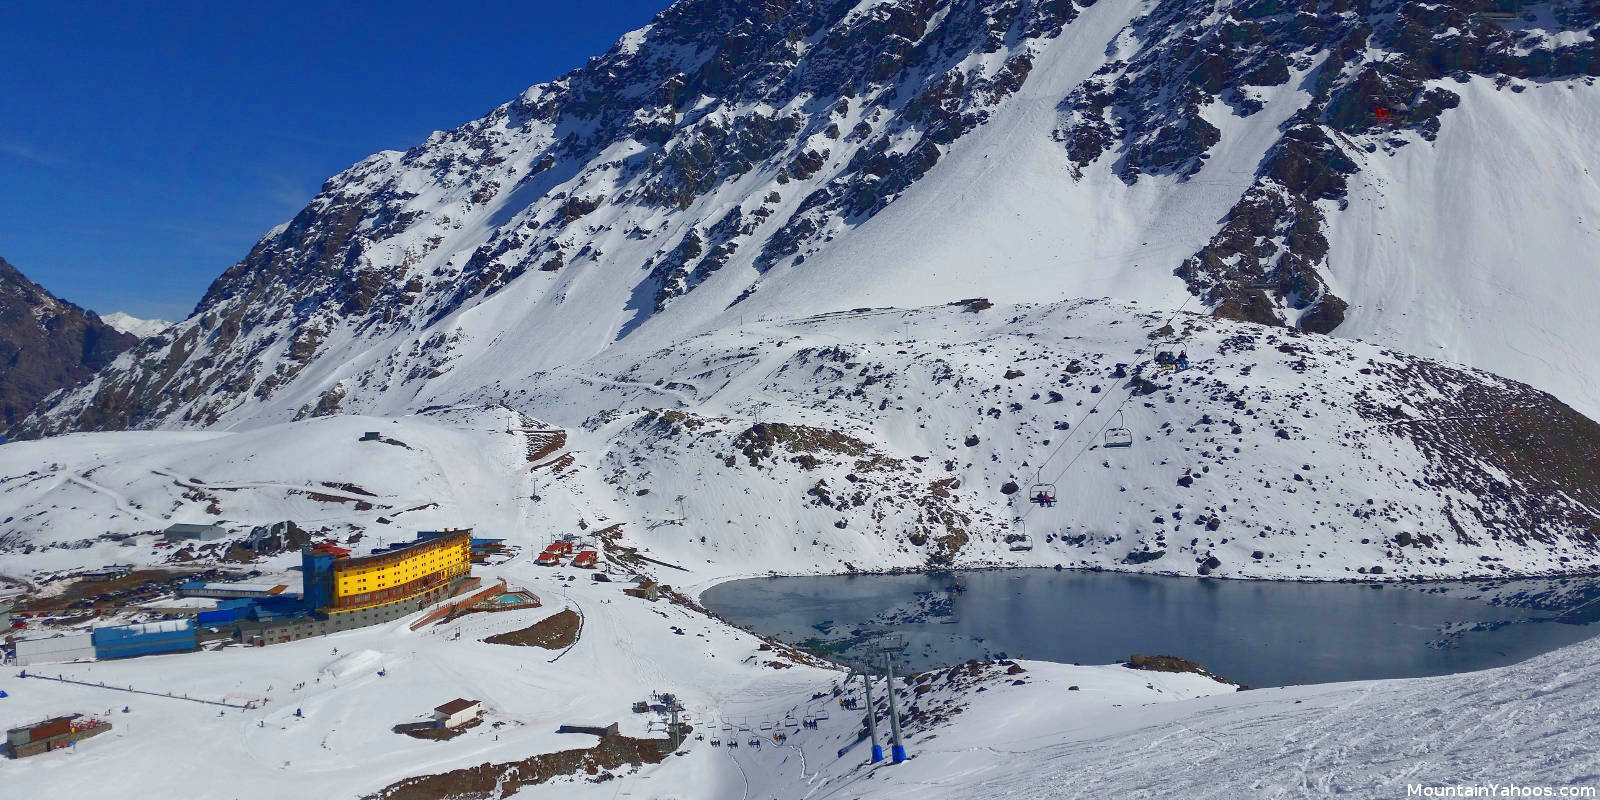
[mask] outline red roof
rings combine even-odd
[[[318,554],[327,554],[335,556],[337,558],[345,558],[349,556],[351,551],[328,542],[323,542],[312,546],[311,551]]]
[[[479,704],[481,701],[470,700],[458,698],[435,708],[436,712],[449,716],[452,716]]]

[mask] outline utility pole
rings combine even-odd
[[[862,670],[861,675],[865,692],[868,726],[871,739],[871,763],[881,762],[883,758],[883,750],[878,738],[875,715],[875,708],[872,697],[870,679],[867,670]]]
[[[684,507],[684,502],[685,496],[680,494],[676,498],[679,511],[679,517],[678,524],[682,526],[686,525],[686,515]]]
[[[883,656],[888,686],[887,690],[888,694],[892,739],[892,761],[896,764],[903,763],[907,758],[905,749],[902,742],[901,731],[894,686],[894,678],[892,668],[892,654],[886,649]]]

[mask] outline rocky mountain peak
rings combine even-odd
[[[96,314],[56,297],[0,257],[0,410],[6,430],[24,417],[43,398],[61,389],[74,387],[88,380],[94,373],[137,340],[105,324]]]

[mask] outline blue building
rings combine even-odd
[[[96,657],[102,660],[124,658],[164,653],[194,651],[197,646],[197,635],[194,621],[185,619],[121,626],[96,628],[92,632],[91,637]]]
[[[308,611],[333,605],[335,597],[335,584],[334,565],[337,560],[349,556],[350,550],[327,544],[319,544],[302,550],[303,591],[302,595],[303,607]]]

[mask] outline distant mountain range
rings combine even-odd
[[[169,321],[157,319],[141,319],[122,312],[114,312],[101,318],[103,322],[119,331],[132,335],[140,339],[148,338],[159,333],[172,325]]]
[[[55,297],[0,257],[0,410],[6,430],[25,415],[41,400],[55,391],[80,385],[139,339],[112,327],[93,313]]]

